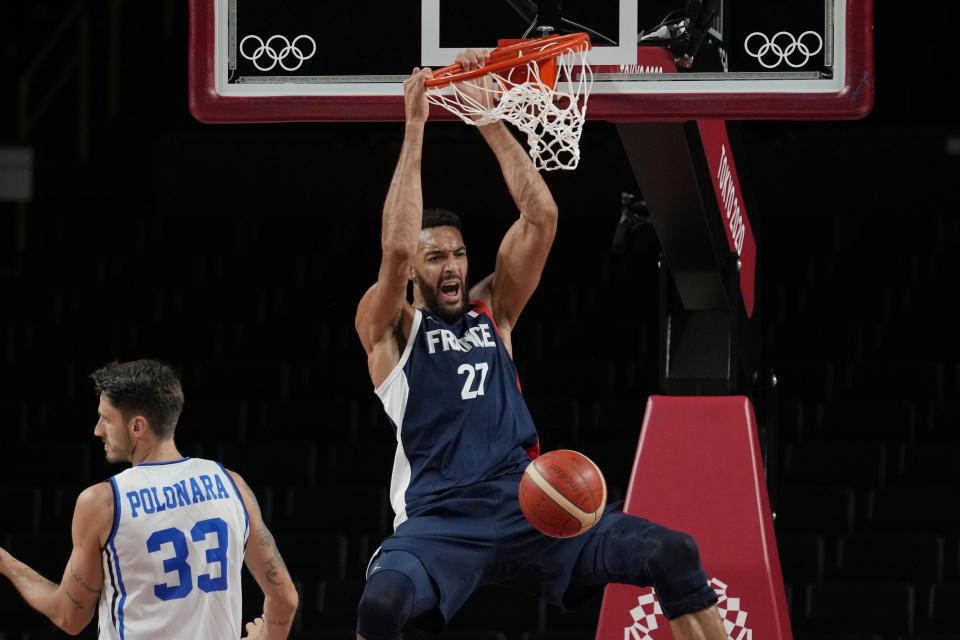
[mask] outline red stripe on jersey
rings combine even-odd
[[[478,300],[472,300],[468,303],[477,309],[489,318],[494,327],[502,343],[503,341],[502,336],[489,308],[482,302]],[[516,370],[516,366],[514,362],[517,387],[522,392],[522,388],[519,379],[519,375]],[[539,452],[539,445],[537,445],[537,452]],[[534,458],[537,456],[532,456],[530,457]]]
[[[503,340],[496,323],[488,307],[482,302],[478,300],[471,300],[469,304],[478,309],[489,318],[502,342]],[[536,459],[540,453],[540,444],[538,439],[535,444],[524,449],[531,460]],[[518,371],[517,373],[515,363],[514,363],[517,386],[522,394],[522,388],[520,384]]]

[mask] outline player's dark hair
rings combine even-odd
[[[421,228],[424,229],[443,226],[451,226],[457,229],[462,233],[463,232],[461,222],[458,215],[448,210],[437,208],[430,208],[423,211]]]
[[[170,366],[155,360],[141,359],[122,363],[115,361],[96,370],[90,376],[94,383],[96,393],[105,395],[110,402],[119,409],[125,420],[135,415],[142,415],[147,419],[156,437],[162,440],[172,438],[184,401],[184,397],[179,376]]]

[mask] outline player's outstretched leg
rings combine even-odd
[[[596,527],[596,531],[587,533],[591,538],[580,554],[574,569],[573,582],[598,584],[611,582],[654,587],[662,610],[678,640],[727,640],[717,608],[717,595],[708,583],[695,540],[686,533],[675,531],[641,518],[617,512],[607,513]]]
[[[722,620],[715,605],[703,610],[685,615],[668,621],[675,640],[727,640],[728,636],[723,626]]]
[[[403,627],[410,618],[414,600],[414,586],[409,577],[399,571],[385,570],[374,573],[368,580],[358,607],[358,638],[365,640],[398,640]]]
[[[367,580],[358,608],[357,640],[399,640],[403,628],[412,620],[437,606],[440,598],[425,569],[416,556],[404,551],[386,551],[377,557],[368,571]]]

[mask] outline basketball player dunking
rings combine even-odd
[[[727,638],[692,537],[611,509],[587,532],[574,538],[554,539],[537,532],[525,519],[518,504],[518,484],[524,468],[539,451],[538,436],[520,391],[512,359],[511,330],[538,283],[555,234],[558,214],[555,202],[529,157],[501,122],[479,128],[496,157],[520,214],[501,242],[493,273],[467,290],[467,256],[458,218],[446,211],[422,211],[421,152],[428,111],[424,82],[432,72],[418,69],[404,83],[406,117],[404,142],[382,213],[382,258],[378,279],[359,302],[355,326],[367,355],[370,377],[396,433],[398,445],[390,491],[395,516],[395,533],[386,539],[367,570],[367,580],[358,608],[358,637],[367,640],[394,640],[406,626],[441,628],[480,584],[505,583],[545,596],[554,604],[567,607],[610,581],[654,587],[676,639],[722,640]],[[487,52],[468,49],[456,58],[468,70],[484,65]],[[412,281],[413,305],[406,298],[407,282]]]
[[[99,639],[106,640],[200,639],[236,640],[241,634],[241,562],[245,562],[264,593],[263,617],[245,625],[249,638],[286,639],[299,599],[273,538],[262,519],[256,498],[241,477],[214,461],[183,457],[174,445],[173,434],[184,401],[180,381],[170,367],[149,359],[108,365],[91,374],[100,398],[95,435],[102,439],[108,462],[129,462],[134,466],[82,492],[77,500],[72,527],[73,549],[60,584],[50,582],[0,547],[0,569],[28,603],[69,634],[78,634],[90,621],[99,606]]]

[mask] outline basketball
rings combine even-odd
[[[527,466],[519,486],[519,500],[522,511],[527,519],[536,529],[549,536],[559,538],[573,537],[590,529],[600,518],[606,503],[607,494],[604,476],[595,463],[581,453],[571,450],[556,450],[542,454]]]

